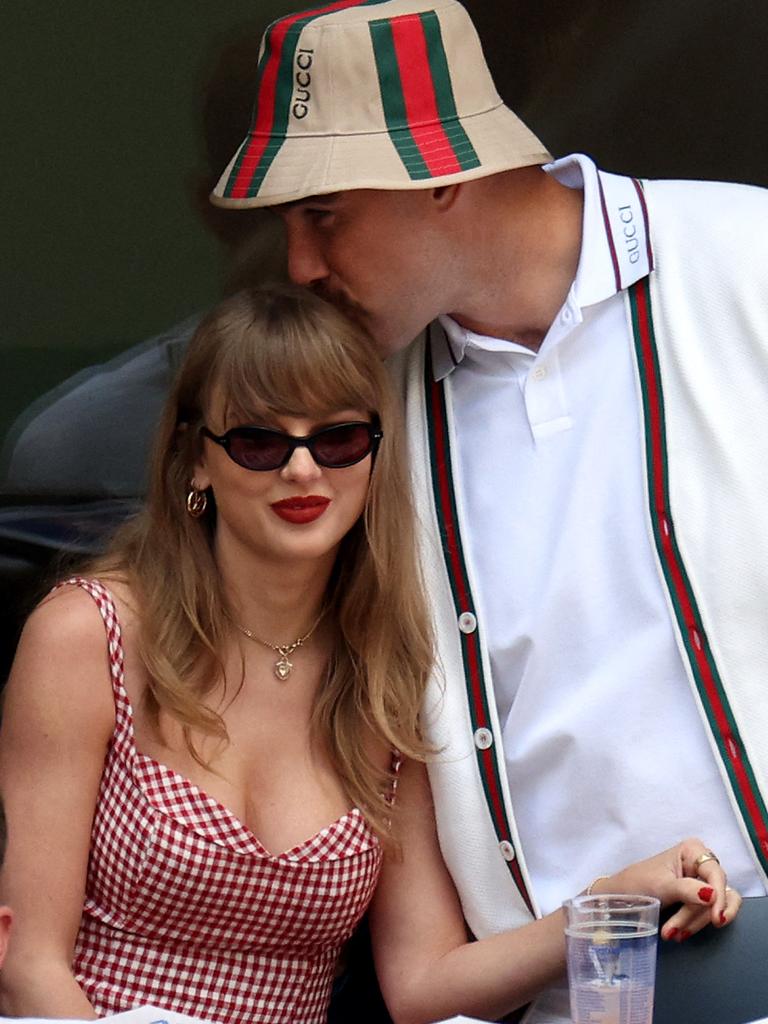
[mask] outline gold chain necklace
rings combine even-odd
[[[308,632],[291,643],[283,644],[276,644],[260,638],[250,630],[233,620],[233,625],[249,639],[262,645],[278,653],[280,657],[275,663],[273,669],[275,676],[282,681],[286,680],[294,667],[289,658],[291,654],[306,643],[312,636],[325,614],[324,608],[315,622]]]

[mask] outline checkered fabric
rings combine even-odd
[[[228,1024],[320,1024],[326,1020],[332,980],[340,948],[349,936],[372,898],[383,855],[379,841],[358,809],[352,810],[301,844],[279,855],[271,855],[234,814],[181,775],[135,749],[132,709],[124,685],[124,663],[120,627],[113,598],[99,582],[77,578],[66,582],[80,586],[93,597],[105,623],[116,712],[115,730],[107,753],[92,831],[84,910],[74,955],[75,976],[98,1013],[104,1015],[150,1004]]]

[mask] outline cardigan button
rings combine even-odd
[[[474,734],[474,742],[478,749],[483,750],[489,749],[493,744],[493,735],[490,729],[483,727],[479,727]]]
[[[461,632],[465,634],[470,634],[476,631],[477,627],[477,620],[475,615],[471,612],[465,611],[458,617],[458,625]]]
[[[513,861],[516,856],[514,848],[510,842],[506,840],[502,840],[499,844],[500,851],[504,859],[509,862]]]

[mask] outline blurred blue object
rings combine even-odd
[[[657,966],[656,991],[653,1024],[748,1024],[768,1015],[768,973],[766,957],[768,950],[768,897],[752,897],[744,900],[740,913],[732,923],[723,929],[707,928],[681,943],[661,942]]]
[[[101,552],[118,526],[141,507],[141,498],[115,498],[90,501],[53,501],[49,498],[38,502],[29,496],[17,499],[6,499],[6,505],[0,509],[0,687],[4,683],[11,665],[19,633],[27,614],[49,586],[58,578],[70,571],[70,567]]]

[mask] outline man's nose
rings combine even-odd
[[[298,285],[310,286],[327,278],[329,271],[320,246],[308,230],[286,225],[287,235],[288,273],[292,282]]]

